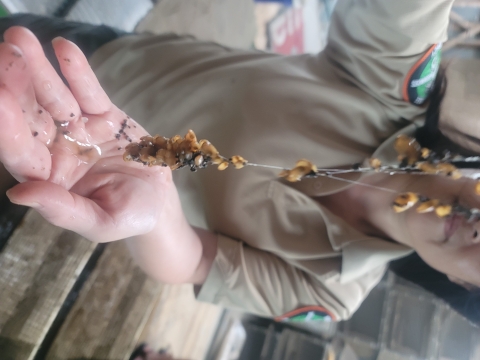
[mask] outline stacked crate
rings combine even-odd
[[[480,358],[480,330],[434,296],[420,288],[407,282],[390,272],[374,290],[350,320],[339,324],[339,330],[336,337],[342,340],[353,349],[359,360],[475,360]]]

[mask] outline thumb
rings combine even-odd
[[[93,201],[76,194],[68,191],[61,186],[47,181],[29,181],[15,186],[7,191],[7,195],[11,202],[17,204],[31,207],[41,214],[46,220],[54,225],[73,231],[90,239],[94,231],[99,217],[103,215],[103,210]]]

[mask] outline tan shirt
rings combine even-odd
[[[323,169],[361,162],[372,154],[381,143],[399,129],[424,116],[426,105],[413,105],[404,99],[404,83],[410,72],[432,46],[445,40],[451,0],[339,0],[333,15],[327,48],[318,55],[281,56],[257,51],[234,50],[212,43],[200,42],[188,37],[139,35],[119,39],[101,48],[91,59],[92,66],[113,102],[142,124],[152,133],[170,137],[193,129],[198,137],[210,140],[224,156],[241,155],[253,163],[290,167],[300,158],[310,159]],[[240,170],[228,169],[222,173],[211,167],[194,174],[186,170],[176,171],[175,176],[185,213],[192,225],[208,228],[219,234],[218,254],[210,274],[198,295],[198,299],[246,310],[260,315],[275,316],[309,305],[319,306],[335,320],[349,318],[382,276],[388,261],[408,254],[411,250],[401,245],[363,235],[321,206],[308,195],[342,190],[344,183],[327,184],[321,179],[309,183],[310,191],[300,191],[277,180],[278,170],[249,167]]]

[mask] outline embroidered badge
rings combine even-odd
[[[329,311],[324,308],[320,306],[308,306],[294,310],[274,319],[279,322],[300,322],[323,321],[328,322],[335,321],[335,317]]]
[[[416,105],[422,105],[428,97],[433,87],[438,71],[440,65],[442,44],[435,44],[427,52],[412,68],[407,75],[403,87],[403,96],[404,100]]]

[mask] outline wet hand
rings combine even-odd
[[[40,44],[33,34],[25,28],[14,27],[5,32],[5,43],[0,45],[0,160],[6,168],[20,183],[7,192],[12,202],[33,207],[53,224],[76,232],[94,241],[110,241],[147,233],[155,227],[162,212],[165,199],[174,189],[169,168],[149,168],[137,163],[122,161],[123,149],[131,141],[137,141],[147,133],[141,126],[112,104],[100,85],[83,54],[77,46],[65,39],[57,38],[53,43],[62,73],[68,83],[67,87],[45,57]]]

